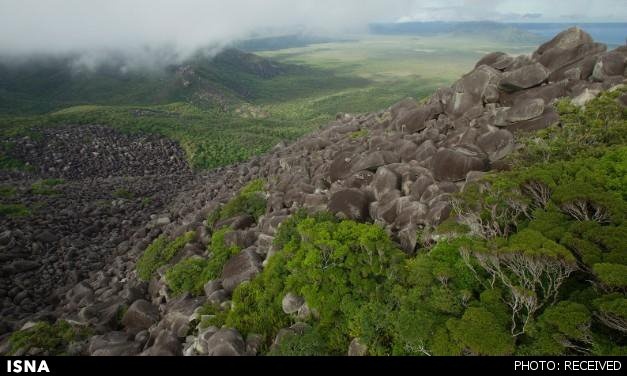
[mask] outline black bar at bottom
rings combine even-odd
[[[0,375],[14,375],[34,372],[51,375],[97,375],[120,376],[124,374],[181,376],[188,375],[217,375],[234,376],[250,370],[251,375],[263,375],[290,374],[296,376],[317,372],[321,376],[332,376],[328,373],[352,376],[362,376],[358,373],[386,376],[393,376],[395,372],[408,372],[400,375],[430,375],[438,373],[455,372],[459,375],[476,374],[473,372],[498,372],[498,374],[518,374],[542,371],[555,373],[572,372],[595,372],[627,374],[627,357],[522,357],[423,357],[419,358],[399,357],[375,358],[366,357],[362,358],[332,357],[306,358],[261,357],[227,358],[198,357],[180,358],[152,357],[39,357],[24,358],[6,357],[0,359]]]

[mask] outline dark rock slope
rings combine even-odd
[[[558,123],[559,117],[552,105],[557,98],[570,97],[577,103],[584,104],[600,92],[625,82],[627,47],[608,52],[605,46],[594,43],[588,34],[574,27],[563,32],[528,56],[512,56],[494,52],[481,59],[473,70],[450,87],[440,89],[424,101],[405,100],[384,111],[356,116],[344,114],[331,124],[291,145],[278,145],[268,154],[239,165],[215,171],[192,190],[178,196],[167,215],[171,222],[151,221],[133,233],[119,250],[119,256],[70,290],[57,306],[54,315],[90,325],[100,332],[84,345],[84,353],[94,355],[136,354],[155,355],[218,355],[255,353],[255,338],[244,339],[234,330],[209,328],[187,337],[198,307],[207,301],[228,306],[233,287],[259,273],[273,250],[271,244],[280,223],[301,207],[311,210],[329,210],[342,217],[379,223],[386,228],[407,253],[414,253],[416,231],[421,227],[439,224],[450,215],[450,196],[488,170],[508,168],[502,159],[516,149],[516,133],[542,129]],[[149,243],[160,233],[173,237],[189,230],[197,230],[197,236],[184,248],[185,255],[209,256],[205,250],[210,236],[204,219],[221,202],[226,202],[245,182],[259,178],[267,182],[268,209],[257,225],[246,222],[233,234],[233,240],[246,248],[227,263],[220,279],[205,285],[206,296],[173,298],[169,293],[161,273],[148,284],[138,282],[134,263]],[[128,306],[132,313],[121,329],[113,324],[115,314],[121,306]],[[284,297],[284,308],[292,310],[290,297]]]

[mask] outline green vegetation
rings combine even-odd
[[[171,241],[168,240],[166,236],[162,235],[157,238],[153,242],[145,251],[137,263],[137,272],[140,279],[147,281],[152,277],[155,271],[169,262],[187,244],[195,238],[196,234],[192,231],[185,234]]]
[[[223,220],[239,215],[247,214],[258,220],[260,216],[265,213],[267,203],[264,194],[264,180],[257,179],[249,183],[238,192],[238,194],[216,212],[212,213],[212,219]]]
[[[31,189],[31,193],[35,195],[40,195],[47,196],[59,194],[59,191],[55,187],[59,185],[64,183],[64,181],[60,179],[44,179],[32,184]]]
[[[266,341],[268,355],[345,355],[351,340],[357,337],[371,355],[577,355],[625,354],[627,325],[627,231],[625,178],[627,169],[627,148],[622,131],[627,124],[627,116],[614,99],[623,92],[604,94],[582,110],[559,104],[564,114],[564,127],[547,130],[529,137],[526,142],[538,146],[511,157],[512,170],[492,173],[457,195],[454,205],[456,217],[429,231],[434,240],[413,258],[399,251],[382,229],[374,225],[338,220],[326,213],[310,216],[300,211],[282,224],[275,239],[276,252],[260,276],[236,289],[226,325],[245,333],[261,333]],[[283,313],[281,302],[287,292],[304,297],[311,312],[306,318]],[[279,330],[303,319],[310,327],[302,334],[287,334],[277,346],[269,347]]]
[[[112,193],[115,198],[131,200],[135,198],[135,195],[127,189],[121,188]]]
[[[219,328],[224,326],[228,311],[227,311],[216,305],[209,303],[207,303],[202,306],[198,312],[200,319],[200,328],[206,328],[212,326]]]
[[[14,355],[19,352],[26,353],[31,349],[40,349],[49,355],[55,356],[60,355],[67,355],[67,348],[70,343],[85,340],[91,333],[87,328],[73,326],[65,320],[59,320],[53,324],[45,322],[39,322],[27,329],[14,332],[9,339],[10,350],[8,355]]]
[[[23,217],[27,216],[31,214],[31,210],[22,204],[8,204],[0,203],[0,216],[14,217]]]
[[[114,70],[83,71],[79,75],[67,69],[68,63],[62,59],[37,66],[27,66],[17,72],[6,71],[6,93],[0,95],[0,137],[6,138],[24,135],[37,137],[41,127],[69,124],[104,124],[129,133],[143,132],[161,135],[179,141],[194,169],[209,169],[242,161],[269,150],[282,140],[294,140],[333,120],[338,112],[360,113],[381,110],[408,96],[419,99],[428,95],[437,87],[448,85],[472,68],[477,60],[487,52],[498,50],[515,53],[528,52],[532,46],[473,39],[471,43],[463,38],[386,36],[382,37],[366,36],[350,41],[311,44],[300,48],[271,49],[258,54],[273,61],[229,50],[211,62],[200,56],[192,59],[186,65],[189,70],[173,72],[128,72],[122,75]],[[11,159],[0,151],[0,168],[27,168],[21,162]]]
[[[211,254],[208,259],[198,258],[191,258],[183,260],[176,265],[166,273],[166,283],[175,296],[184,292],[188,292],[194,295],[203,295],[203,288],[206,283],[219,277],[226,262],[234,255],[240,252],[239,248],[235,246],[230,246],[225,243],[225,236],[233,230],[228,228],[224,228],[213,233],[209,247]]]
[[[6,198],[10,198],[14,196],[17,192],[17,189],[14,187],[6,185],[1,185],[0,188],[0,197]]]

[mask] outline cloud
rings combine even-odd
[[[473,21],[478,20],[509,21],[534,20],[559,20],[568,15],[583,14],[591,20],[627,18],[627,0],[597,0],[592,3],[588,0],[462,0],[0,0],[0,56],[21,56],[35,53],[60,54],[78,51],[86,55],[82,58],[86,65],[93,64],[113,50],[128,58],[138,61],[186,56],[203,47],[219,48],[258,32],[299,31],[320,34],[342,34],[366,31],[368,23],[377,21],[412,20],[428,21],[441,20]]]
[[[202,46],[223,45],[262,29],[287,29],[296,28],[321,33],[338,33],[357,30],[373,19],[391,17],[403,12],[411,1],[403,0],[384,1],[368,0],[298,0],[109,0],[0,0],[0,53],[63,52],[70,50],[124,48],[130,49],[168,45],[174,47],[183,54]]]

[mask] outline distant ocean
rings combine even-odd
[[[565,29],[573,26],[577,26],[591,34],[595,41],[607,44],[615,47],[627,44],[627,23],[512,23],[512,25],[518,28],[544,37],[548,40]]]

